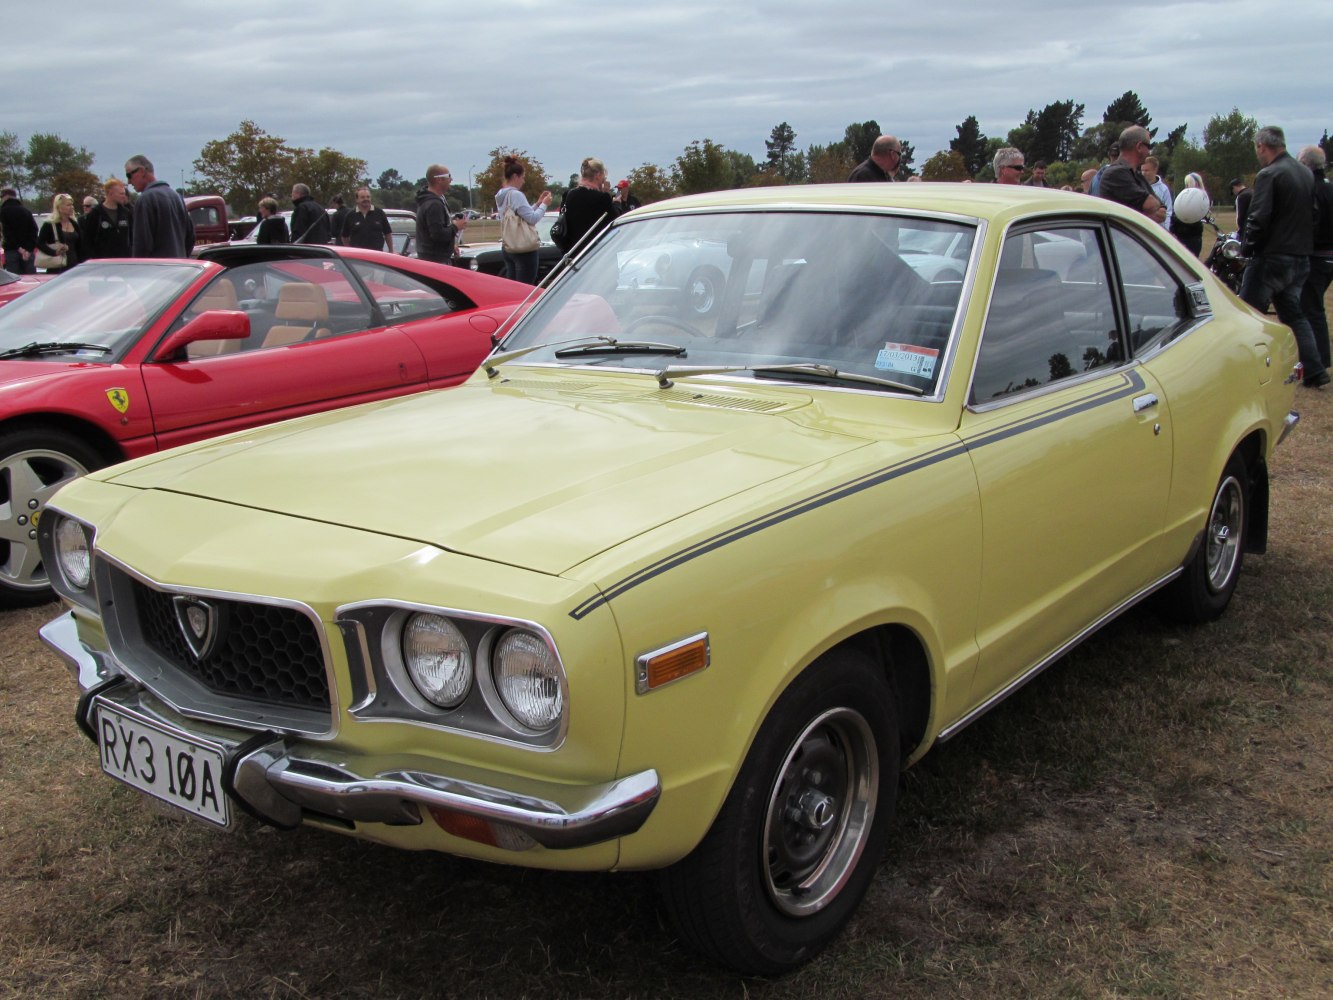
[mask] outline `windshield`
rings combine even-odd
[[[67,353],[80,355],[81,360],[116,361],[139,338],[147,327],[200,273],[200,265],[134,263],[119,261],[89,261],[38,287],[0,310],[0,353],[32,344],[60,343],[89,345],[82,350],[70,349]]]
[[[549,344],[524,356],[524,362],[661,370],[665,367],[741,367],[767,377],[804,378],[798,371],[761,371],[783,365],[819,364],[854,376],[904,384],[929,395],[934,391],[956,320],[962,283],[972,255],[974,228],[951,220],[872,214],[758,211],[650,218],[616,227],[540,299],[500,349],[507,351]],[[614,345],[600,341],[580,349],[579,338],[614,338]]]

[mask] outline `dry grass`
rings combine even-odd
[[[497,868],[439,856],[405,854],[308,830],[284,835],[249,826],[231,837],[171,817],[99,773],[95,750],[71,725],[74,683],[34,635],[56,606],[0,614],[0,997],[529,997],[880,998],[1325,997],[1333,995],[1333,613],[1332,394],[1300,390],[1303,425],[1280,451],[1274,471],[1271,551],[1247,562],[1235,603],[1221,622],[1193,631],[1164,626],[1147,609],[1124,618],[905,776],[894,845],[850,930],[811,966],[779,982],[745,981],[702,964],[678,946],[663,923],[647,877],[566,875]]]

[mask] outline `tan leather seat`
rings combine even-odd
[[[303,341],[309,337],[326,337],[331,331],[324,325],[329,317],[328,301],[323,289],[312,283],[288,283],[280,288],[275,314],[278,323],[271,327],[263,342],[265,348],[283,346]]]
[[[208,286],[192,304],[189,311],[191,318],[208,311],[219,310],[237,310],[239,307],[237,294],[233,282],[227,278],[221,278]],[[226,354],[240,350],[244,342],[237,340],[213,340],[197,342],[187,346],[187,354],[190,359]]]

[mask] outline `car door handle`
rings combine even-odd
[[[1135,413],[1139,413],[1152,407],[1158,405],[1159,401],[1155,394],[1150,393],[1133,398],[1133,409]]]

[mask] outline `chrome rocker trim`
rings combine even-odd
[[[480,819],[527,835],[506,841],[517,851],[534,844],[551,849],[571,849],[600,843],[637,832],[652,812],[662,791],[657,772],[651,769],[604,784],[578,786],[524,780],[525,792],[503,787],[506,775],[492,772],[495,783],[475,777],[461,778],[415,768],[400,768],[377,773],[359,774],[356,758],[340,757],[338,763],[298,756],[280,735],[204,726],[197,733],[159,711],[151,694],[81,644],[72,613],[66,613],[40,628],[41,640],[65,660],[78,680],[82,695],[78,722],[89,734],[96,702],[100,699],[132,714],[157,718],[162,724],[223,746],[227,759],[226,786],[241,806],[268,823],[288,829],[300,825],[305,819],[407,825],[422,823],[420,809],[438,808]]]

